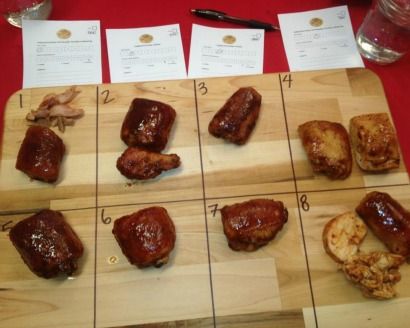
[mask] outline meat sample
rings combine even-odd
[[[165,148],[168,141],[169,135],[176,116],[176,111],[170,106],[164,103],[147,99],[135,98],[132,102],[123,122],[121,130],[121,138],[128,146],[137,147],[141,147],[151,151],[160,152]]]
[[[401,275],[398,268],[403,264],[405,260],[402,256],[385,252],[375,251],[376,252],[364,253],[360,252],[352,256],[342,265],[342,269],[347,279],[355,283],[361,290],[363,295],[370,298],[383,299],[390,299],[396,296],[396,292],[394,289],[394,285],[401,280]]]
[[[387,113],[377,113],[373,114],[367,114],[353,117],[350,122],[350,134],[352,145],[356,160],[360,168],[366,171],[384,171],[390,169],[398,168],[400,163],[400,156],[397,138],[393,127],[390,121]]]
[[[253,87],[243,87],[236,91],[216,114],[210,122],[208,128],[209,133],[218,138],[222,138],[233,143],[240,145],[244,144],[248,139],[255,126],[260,111],[261,101],[261,96]]]
[[[31,126],[28,129],[19,150],[15,167],[26,174],[31,178],[51,183],[56,181],[58,179],[62,160],[65,153],[65,147],[62,139],[58,136],[49,128],[40,126]]]
[[[17,223],[10,231],[9,235],[12,242],[31,271],[37,275],[44,278],[56,277],[60,272],[71,276],[77,269],[77,260],[83,255],[83,246],[80,240],[76,234],[65,220],[61,212],[50,210],[42,210],[36,214],[25,219]]]
[[[281,201],[277,201],[266,199],[255,199],[239,203],[225,206],[221,209],[223,228],[228,241],[229,246],[234,250],[254,251],[260,247],[265,245],[270,241],[274,239],[276,235],[282,228],[288,219],[288,212]]]
[[[356,208],[357,212],[373,232],[387,247],[392,253],[399,254],[409,259],[410,257],[410,212],[405,209],[395,200],[388,194],[375,191],[367,194]]]
[[[118,159],[117,162],[117,168],[126,178],[133,179],[144,180],[154,178],[164,171],[176,168],[180,166],[180,159],[178,155],[174,154],[162,154],[150,151],[137,147],[128,147]]]
[[[174,249],[176,238],[175,226],[166,209],[162,207],[154,206],[139,211],[122,217],[116,220],[112,231],[123,253],[128,259],[130,263],[142,268],[153,265],[159,267],[168,262],[170,252]]]
[[[349,137],[347,132],[342,124],[334,122],[313,120],[305,123],[298,127],[298,132],[307,155],[312,166],[313,171],[317,173],[322,173],[332,179],[345,179],[351,174],[352,168],[352,158]]]

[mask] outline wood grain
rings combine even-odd
[[[31,180],[14,168],[17,153],[28,125],[24,118],[28,111],[35,108],[47,93],[64,91],[64,87],[20,90],[10,98],[6,109],[0,168],[0,327],[57,327],[95,327],[342,327],[401,326],[410,319],[410,267],[407,263],[401,267],[402,281],[397,285],[398,297],[388,303],[366,299],[343,275],[323,250],[321,235],[324,224],[333,217],[355,207],[366,193],[372,190],[386,191],[405,207],[410,209],[410,192],[409,177],[402,162],[397,170],[375,175],[363,173],[354,162],[352,175],[344,181],[334,181],[313,173],[297,134],[297,126],[309,120],[322,119],[339,122],[347,127],[352,116],[364,113],[389,111],[380,81],[372,72],[362,69],[351,69],[206,79],[79,86],[81,93],[73,105],[84,109],[86,115],[64,133],[57,132],[63,139],[68,149],[60,179],[54,185]],[[119,137],[122,121],[132,100],[137,97],[167,102],[176,110],[177,116],[165,153],[177,153],[181,158],[182,166],[149,181],[129,181],[116,170],[115,161],[126,147]],[[14,224],[42,208],[60,209],[85,245],[85,254],[80,262],[80,271],[71,279],[41,279],[32,274],[23,262],[9,240],[7,232]],[[152,205],[165,206],[176,225],[177,241],[169,263],[161,268],[139,269],[130,265],[122,253],[111,232],[114,219]],[[255,252],[235,252],[230,249],[223,233],[219,210],[222,206],[248,200],[254,198],[269,198],[283,201],[289,212],[289,220],[272,242]],[[261,114],[248,143],[242,146],[232,145],[208,135],[208,124],[213,115],[238,88],[252,85],[262,96]],[[369,233],[363,245],[364,250],[384,249],[382,243]]]

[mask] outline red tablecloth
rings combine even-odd
[[[110,28],[124,28],[141,27],[180,23],[186,62],[189,57],[189,52],[192,23],[218,27],[235,27],[231,24],[211,21],[196,17],[190,14],[189,9],[194,8],[209,8],[225,11],[232,15],[278,23],[277,14],[319,9],[346,4],[348,5],[354,32],[356,32],[371,4],[370,0],[352,0],[348,1],[326,0],[254,0],[250,1],[206,0],[185,0],[163,1],[158,0],[140,1],[129,0],[113,1],[100,1],[96,0],[76,1],[53,0],[54,7],[50,19],[57,20],[101,20],[103,82],[110,82],[105,29]],[[386,66],[380,66],[367,62],[366,67],[376,72],[382,81],[395,125],[397,130],[407,169],[410,173],[410,143],[405,140],[410,135],[407,126],[410,121],[410,54],[396,63]],[[0,25],[0,63],[2,64],[0,96],[0,129],[3,130],[3,113],[6,101],[11,94],[22,87],[22,77],[23,71],[21,30],[9,25],[2,19]],[[280,32],[270,32],[265,34],[264,73],[281,72],[289,70]]]

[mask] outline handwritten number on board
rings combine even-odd
[[[218,204],[211,204],[213,205],[209,205],[208,208],[211,208],[211,212],[214,218],[216,215],[217,210],[218,212]]]
[[[23,95],[21,94],[19,94],[19,105],[22,110],[23,107]]]
[[[111,217],[107,216],[109,217],[105,217],[104,214],[104,208],[101,213],[101,221],[105,224],[110,224],[112,220]]]
[[[104,95],[105,96],[103,102],[103,104],[106,104],[114,100],[116,98],[109,98],[110,93],[111,92],[107,89],[103,91],[102,90],[101,95]]]
[[[291,75],[292,74],[288,74],[284,75],[284,76],[282,80],[282,82],[287,82],[288,84],[288,88],[291,88],[292,80],[293,82]]]
[[[13,222],[14,221],[9,221],[1,225],[1,231],[4,232],[10,230],[11,230],[11,226]]]
[[[201,95],[206,95],[208,91],[208,87],[207,89],[205,82],[200,82],[198,85],[199,90],[201,93]]]
[[[307,212],[308,210],[309,212],[310,206],[310,205],[307,200],[307,195],[305,194],[303,194],[300,198],[301,205],[303,210]]]

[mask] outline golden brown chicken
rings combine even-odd
[[[373,232],[387,247],[392,253],[399,254],[410,259],[410,212],[403,208],[400,203],[393,199],[389,194],[375,191],[367,194],[362,200],[356,209],[357,212]]]
[[[318,173],[322,173],[332,179],[345,179],[351,174],[352,168],[352,158],[349,137],[347,132],[343,125],[339,123],[326,121],[315,120],[306,122],[298,127],[298,132],[314,172]]]
[[[393,286],[402,279],[398,268],[406,261],[403,256],[385,252],[376,251],[368,253],[363,253],[359,252],[351,257],[342,264],[342,269],[347,279],[355,283],[361,290],[364,296],[379,299],[389,299],[396,296],[396,292]]]
[[[9,235],[10,239],[31,271],[40,277],[49,278],[56,276],[60,273],[72,275],[77,268],[77,260],[83,255],[83,246],[79,238],[70,226],[65,220],[61,212],[49,210],[42,210],[36,214],[25,219],[17,223],[10,231]]]
[[[161,102],[147,99],[135,98],[132,102],[123,122],[121,130],[121,139],[129,146],[141,147],[152,151],[159,152],[163,150],[167,144],[170,132],[176,116],[176,111],[170,106]]]
[[[236,91],[227,101],[223,106],[215,115],[209,124],[208,129],[209,133],[218,138],[222,138],[233,143],[240,145],[245,143],[248,139],[255,126],[259,114],[261,103],[261,95],[256,90],[251,87],[243,87]]]
[[[400,157],[398,144],[395,132],[387,113],[376,113],[374,114],[367,114],[353,117],[350,122],[350,135],[352,143],[352,147],[355,155],[356,161],[361,168],[366,171],[382,171],[399,167]]]
[[[144,180],[154,178],[164,171],[176,168],[180,166],[180,159],[178,155],[174,154],[162,154],[146,150],[136,147],[128,147],[118,159],[117,162],[117,169],[125,176],[130,179]]]
[[[174,249],[176,238],[175,226],[166,209],[162,207],[155,206],[140,210],[137,212],[122,217],[116,220],[112,231],[123,253],[128,259],[130,263],[142,268],[153,265],[159,267],[168,262],[170,252]]]
[[[62,139],[49,128],[40,126],[31,126],[28,129],[19,150],[15,167],[26,174],[31,178],[51,183],[56,181],[58,179],[62,160],[65,153],[65,147]]]
[[[238,250],[253,251],[266,244],[275,238],[276,234],[281,230],[288,219],[288,213],[282,202],[266,199],[256,199],[225,206],[221,209],[223,228],[230,247],[234,250]]]

